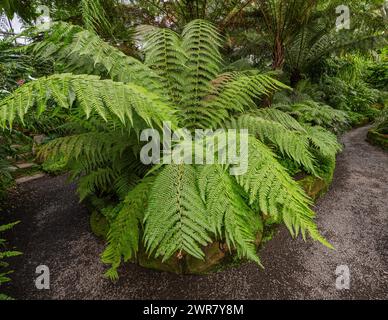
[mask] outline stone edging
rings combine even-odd
[[[379,133],[373,129],[372,129],[368,131],[367,140],[367,141],[373,145],[379,146],[380,147],[388,151],[388,137],[385,135]]]

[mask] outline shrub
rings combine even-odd
[[[382,62],[377,62],[369,66],[366,72],[365,81],[369,84],[374,88],[386,91],[388,91],[388,61],[380,61]]]
[[[382,111],[381,112],[377,117],[375,125],[375,129],[378,133],[386,135],[388,134],[388,108],[387,108]]]
[[[5,260],[9,258],[15,257],[21,255],[21,252],[1,249],[0,252],[0,288],[2,284],[7,283],[11,281],[11,278],[8,276],[13,272],[8,270],[7,269],[9,265]],[[0,225],[0,234],[3,233],[8,230],[12,229],[19,222],[14,222],[16,223],[12,223],[4,225]],[[0,294],[0,300],[6,300],[11,299],[11,298],[4,294]],[[6,241],[6,240],[0,238],[0,247],[4,248]]]
[[[361,81],[353,85],[339,78],[325,76],[322,81],[321,88],[325,93],[325,99],[329,105],[333,106],[338,109],[361,113],[363,114],[369,111],[371,106],[379,101],[381,94],[378,90],[370,88],[367,84]]]
[[[278,104],[273,107],[279,109],[288,113],[297,119],[300,123],[308,124],[314,126],[320,126],[329,129],[333,131],[339,131],[348,125],[348,115],[345,111],[337,110],[327,105],[310,100],[306,100],[291,104]]]

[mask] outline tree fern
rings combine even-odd
[[[304,25],[293,37],[291,41],[287,44],[287,64],[293,74],[300,74],[309,70],[316,63],[323,58],[328,56],[334,52],[338,52],[346,48],[353,50],[361,50],[367,48],[377,47],[386,45],[386,37],[380,32],[357,29],[357,27],[352,27],[352,30],[338,32],[331,21],[326,21],[318,15],[307,25]],[[335,6],[328,8],[334,10]],[[358,22],[362,21],[361,17]],[[351,25],[357,25],[355,23]]]
[[[64,24],[59,24],[46,34],[42,43],[33,45],[36,54],[59,60],[66,73],[39,79],[24,85],[0,102],[0,120],[4,127],[12,127],[13,123],[22,123],[28,114],[47,115],[60,109],[71,123],[67,125],[70,136],[57,139],[42,147],[41,156],[66,155],[69,167],[73,169],[73,176],[79,178],[81,198],[91,194],[112,194],[119,204],[111,212],[112,220],[107,248],[103,256],[103,261],[113,266],[106,275],[117,279],[117,269],[123,259],[127,261],[135,257],[141,244],[151,257],[161,257],[164,262],[173,257],[181,259],[188,255],[201,259],[205,257],[203,247],[215,240],[226,242],[229,249],[241,257],[260,263],[255,248],[256,236],[262,231],[263,220],[269,217],[285,223],[293,236],[309,233],[312,238],[330,246],[319,234],[313,220],[314,214],[309,207],[311,202],[299,186],[279,163],[271,149],[294,160],[310,172],[315,173],[315,154],[328,154],[337,152],[334,137],[330,136],[330,143],[325,144],[323,130],[301,126],[290,116],[278,110],[257,110],[257,102],[264,96],[286,86],[273,78],[271,74],[261,74],[256,71],[221,73],[220,35],[212,24],[202,20],[195,20],[188,24],[180,35],[172,31],[147,27],[142,27],[139,48],[144,49],[145,57],[144,62],[128,57],[99,38],[94,33]],[[231,176],[226,167],[185,165],[145,166],[139,161],[139,152],[142,146],[138,133],[147,128],[161,129],[165,120],[171,122],[174,128],[205,129],[234,128],[250,129],[248,173],[238,177]],[[87,72],[99,75],[79,74]]]

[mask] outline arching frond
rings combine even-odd
[[[105,162],[111,158],[113,161],[113,156],[122,152],[127,145],[129,139],[128,135],[118,132],[88,132],[86,133],[63,137],[55,139],[41,146],[38,156],[44,159],[48,158],[52,155],[59,154],[64,154],[76,160],[82,158],[95,159],[95,161]]]
[[[279,123],[289,130],[294,130],[302,132],[306,131],[305,130],[304,128],[298,121],[288,114],[280,110],[272,108],[263,108],[254,111],[254,114],[264,119],[271,120]]]
[[[101,0],[82,0],[80,4],[82,16],[86,28],[91,31],[95,31],[100,28],[101,29],[109,32],[112,27],[107,19],[105,10],[102,5]]]
[[[155,257],[163,256],[163,261],[168,260],[173,254],[178,252],[181,256],[185,252],[199,259],[204,259],[204,254],[201,248],[212,241],[208,234],[211,230],[211,226],[204,202],[201,198],[196,181],[197,177],[197,171],[193,166],[185,165],[170,165],[165,167],[157,177],[149,195],[148,205],[145,216],[145,235],[144,237],[147,250],[150,254],[154,253]]]
[[[283,221],[293,236],[297,236],[301,233],[305,240],[307,232],[313,239],[319,241],[323,244],[331,248],[333,247],[320,235],[314,220],[315,214],[309,207],[311,202],[299,185],[287,174],[285,170],[280,164],[276,162],[272,153],[265,145],[252,138],[250,141],[250,148],[248,170],[246,174],[241,176],[236,176],[237,180],[249,196],[249,204],[257,203],[264,215],[273,217],[279,221]]]
[[[317,126],[304,126],[307,133],[308,138],[312,144],[318,151],[322,156],[327,157],[332,157],[342,150],[342,147],[338,141],[337,136],[321,127]]]
[[[273,144],[282,154],[287,156],[304,167],[310,173],[316,174],[315,161],[313,154],[309,151],[309,141],[305,131],[300,131],[290,130],[283,126],[281,123],[265,119],[255,115],[245,114],[236,119],[231,121],[231,127],[241,129],[248,129],[250,134],[256,136],[262,143]]]
[[[120,266],[122,259],[126,262],[135,257],[139,249],[140,233],[139,226],[143,219],[143,214],[145,210],[150,187],[154,181],[154,177],[150,177],[145,179],[129,192],[124,202],[117,207],[117,214],[110,227],[108,235],[108,244],[102,255],[102,261],[107,264],[111,264],[111,268],[106,272],[107,276],[114,280],[118,279],[117,268]]]
[[[182,42],[180,36],[172,30],[165,28],[143,28],[138,29],[138,33],[144,38],[143,46],[143,50],[145,54],[145,64],[161,76],[166,82],[166,90],[175,102],[179,102],[183,99],[182,92],[183,94],[185,65],[187,58],[186,54],[182,47]]]
[[[220,78],[220,81],[212,82],[213,86],[201,104],[201,108],[195,107],[191,107],[185,108],[183,112],[184,122],[189,127],[195,125],[206,128],[213,128],[222,127],[224,123],[234,113],[239,113],[249,109],[256,109],[255,99],[267,95],[272,92],[281,88],[288,88],[288,87],[270,76],[266,74],[259,74],[255,72],[247,73],[233,73]]]
[[[288,105],[276,105],[273,107],[280,109],[289,113],[295,117],[299,121],[303,123],[311,124],[325,127],[335,129],[339,126],[340,127],[346,126],[348,122],[348,115],[343,111],[335,109],[327,105],[326,105],[310,100]]]
[[[11,126],[17,116],[22,122],[25,114],[33,108],[39,114],[47,110],[49,101],[55,102],[56,106],[60,108],[71,109],[76,102],[87,119],[94,113],[106,121],[110,118],[116,119],[124,126],[138,130],[155,126],[162,127],[162,122],[174,120],[173,110],[156,95],[137,85],[131,83],[125,84],[106,80],[102,80],[98,77],[85,75],[59,74],[33,81],[19,88],[0,103],[0,119],[3,125]]]
[[[185,80],[184,105],[194,107],[199,106],[200,102],[209,92],[211,82],[219,73],[222,59],[219,50],[221,43],[219,34],[215,27],[209,22],[202,20],[195,20],[186,25],[182,34],[183,39],[182,46],[187,55],[188,59],[186,65]]]
[[[250,72],[248,73],[235,73],[230,81],[226,82],[221,88],[218,88],[218,95],[213,91],[205,102],[205,106],[209,105],[209,107],[224,106],[224,108],[240,112],[247,109],[257,107],[253,99],[266,95],[276,90],[290,88],[269,75],[265,74],[261,74],[254,72]]]
[[[228,168],[223,168],[219,165],[210,165],[202,167],[199,177],[199,186],[202,198],[206,204],[206,208],[209,213],[214,234],[218,235],[221,239],[225,239],[226,243],[230,249],[235,248],[240,258],[246,258],[255,262],[261,265],[260,261],[257,255],[255,242],[259,232],[263,232],[263,227],[261,219],[258,213],[253,211],[246,203],[243,192],[234,179],[227,173]]]
[[[153,71],[138,60],[128,56],[104,41],[92,32],[85,30],[80,27],[61,22],[54,24],[51,30],[46,33],[44,40],[33,46],[33,53],[39,56],[43,59],[53,58],[58,62],[62,63],[64,71],[78,74],[89,73],[98,73],[101,75],[108,74],[112,80],[126,83],[132,82],[145,87],[153,92],[162,93],[163,89],[161,78]]]
[[[117,177],[117,173],[113,169],[108,167],[104,168],[101,167],[96,170],[88,173],[87,175],[80,178],[78,185],[78,193],[80,197],[80,201],[86,200],[86,197],[96,193],[97,190],[102,191],[109,191],[110,186],[114,183],[114,181]]]

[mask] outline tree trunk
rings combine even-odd
[[[273,58],[272,69],[275,70],[282,70],[285,60],[285,52],[283,43],[281,39],[277,35],[275,42],[273,52]]]
[[[281,40],[280,36],[277,36],[274,44],[273,53],[273,58],[272,69],[275,70],[282,70],[285,60],[285,52],[282,40]],[[262,103],[264,107],[269,107],[272,105],[273,99],[273,95],[271,92],[271,94],[264,98]]]

